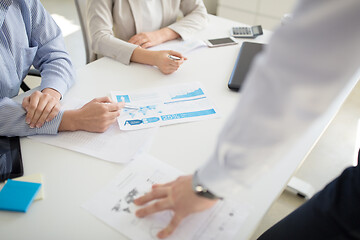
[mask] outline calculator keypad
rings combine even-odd
[[[252,33],[249,27],[233,27],[233,34],[236,35],[251,35]]]

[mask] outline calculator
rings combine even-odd
[[[263,31],[261,25],[256,25],[258,26],[246,27],[233,27],[231,30],[231,34],[233,37],[242,38],[254,38],[258,36],[263,34]]]

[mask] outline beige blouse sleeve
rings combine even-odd
[[[129,64],[132,55],[135,48],[139,47],[138,46],[127,42],[115,37],[113,30],[113,18],[112,14],[113,0],[88,0],[88,8],[87,15],[92,45],[92,49],[96,54],[109,57],[117,60],[124,64]]]
[[[184,17],[178,21],[168,26],[171,29],[178,33],[184,41],[185,40],[191,38],[192,34],[202,29],[207,25],[208,21],[208,17],[206,8],[202,0],[182,0],[180,4],[180,9],[183,13]]]

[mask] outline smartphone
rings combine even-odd
[[[261,25],[257,25],[259,26],[245,27],[233,27],[231,30],[231,34],[233,37],[242,38],[254,38],[258,36],[263,34],[263,31]]]
[[[232,37],[224,37],[226,38],[209,39],[204,42],[210,47],[217,47],[222,46],[233,45],[239,43]]]

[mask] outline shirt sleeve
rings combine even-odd
[[[184,17],[178,21],[168,26],[171,29],[179,34],[183,40],[190,39],[193,34],[198,31],[202,29],[207,25],[208,21],[208,17],[206,8],[202,0],[182,0],[180,5],[180,9],[183,13]]]
[[[11,99],[5,97],[0,99],[0,136],[26,136],[40,134],[55,134],[58,132],[58,128],[62,119],[63,111],[60,111],[56,117],[51,121],[46,123],[40,128],[30,128],[28,124],[26,124],[25,119],[26,113],[24,109],[22,108],[21,104]],[[11,121],[8,120],[11,119]]]
[[[95,53],[112,58],[124,64],[130,64],[131,57],[134,50],[139,46],[134,44],[127,42],[115,37],[113,31],[112,0],[104,0],[100,1],[96,0],[88,0],[88,10],[87,15],[89,22],[89,29],[92,41],[92,48]]]
[[[41,90],[47,88],[51,88],[56,90],[63,96],[72,85],[73,85],[75,77],[73,66],[65,47],[63,37],[60,29],[49,14],[44,8],[39,1],[29,1],[29,4],[31,16],[31,39],[30,43],[33,47],[37,47],[37,51],[33,63],[34,67],[40,70],[41,74]]]
[[[354,0],[306,0],[299,3],[294,12],[292,21],[276,30],[264,52],[259,56],[251,69],[247,78],[237,105],[220,134],[216,148],[210,159],[200,168],[198,173],[199,181],[217,196],[241,198],[241,190],[252,186],[254,182],[263,173],[282,160],[291,161],[288,157],[292,150],[296,149],[304,136],[327,111],[331,105],[345,88],[349,86],[350,81],[360,65],[360,33],[358,25],[360,18],[358,11],[360,7],[360,1]]]

